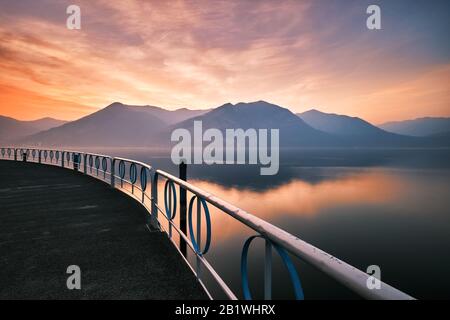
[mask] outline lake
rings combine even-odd
[[[286,154],[282,159],[279,175],[273,176],[258,176],[259,166],[216,165],[212,166],[200,165],[188,166],[188,180],[195,185],[222,198],[251,213],[272,223],[327,252],[364,271],[370,265],[379,265],[383,281],[419,299],[446,298],[450,297],[450,279],[446,276],[450,266],[450,203],[450,158],[448,150],[309,150]],[[253,232],[222,212],[210,207],[212,223],[212,246],[206,257],[235,292],[240,295],[240,257],[243,244]],[[350,299],[358,297],[342,286],[298,259],[293,257],[307,299]],[[263,283],[264,247],[262,241],[255,240],[250,250],[249,261],[250,285],[254,298],[263,298]],[[107,149],[100,152],[130,158],[146,162],[176,175],[178,170],[167,157],[145,149]],[[279,258],[274,254],[273,299],[294,298],[289,278]],[[211,280],[206,280],[216,295],[222,296]],[[162,194],[160,190],[159,203],[163,207]],[[190,260],[195,263],[191,255]]]

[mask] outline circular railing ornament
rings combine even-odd
[[[125,175],[125,162],[122,160],[120,160],[119,165],[119,175],[122,180],[124,179]]]
[[[241,278],[243,294],[246,300],[252,300],[251,292],[249,288],[248,273],[248,252],[251,242],[256,238],[261,238],[267,241],[274,247],[281,258],[284,264],[287,269],[291,279],[293,286],[296,300],[304,300],[304,295],[300,280],[294,265],[291,260],[286,250],[272,241],[266,238],[261,235],[255,235],[250,237],[245,241],[242,252],[241,257]]]
[[[11,155],[11,150],[9,147],[7,150],[8,157],[12,156]]]
[[[190,201],[189,206],[188,214],[189,226],[189,231],[192,244],[197,254],[201,256],[207,253],[209,249],[211,241],[211,224],[209,210],[207,204],[205,200],[197,196],[193,196]],[[195,199],[199,199],[204,211],[206,220],[206,240],[205,245],[202,251],[197,242],[201,239],[196,239],[193,228],[192,219],[192,214],[193,206]],[[200,214],[201,212],[203,210],[200,210]]]
[[[33,149],[31,153],[33,158],[34,159],[36,155],[36,150]]]
[[[95,163],[96,173],[98,176],[100,165],[100,159],[97,155],[95,158]]]
[[[140,173],[140,181],[142,193],[143,191],[144,193],[147,187],[147,171],[146,167],[142,167]]]
[[[66,155],[66,159],[69,163],[71,160],[71,156],[70,152],[67,152]]]
[[[176,190],[173,181],[169,180],[167,180],[165,184],[164,191],[164,200],[166,217],[170,220],[174,219],[176,214],[177,206]]]
[[[130,168],[130,182],[134,185],[137,180],[137,170],[136,165],[135,163],[131,163]]]
[[[48,152],[47,150],[44,150],[44,159],[47,160]]]
[[[56,151],[55,154],[56,161],[59,161],[60,153],[59,151]]]
[[[52,162],[54,156],[54,152],[52,151],[51,150],[49,155],[50,157],[50,161]]]
[[[2,156],[6,155],[5,154],[5,149],[3,148],[2,147],[1,152]]]
[[[107,158],[105,157],[103,157],[102,162],[102,169],[104,174],[104,178],[105,178],[107,169]]]

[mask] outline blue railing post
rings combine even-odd
[[[14,149],[14,161],[17,161],[17,149]]]
[[[181,232],[185,235],[187,235],[187,222],[186,218],[187,214],[187,196],[186,189],[179,185],[180,205],[180,213],[179,224]],[[184,181],[188,180],[187,179],[187,167],[186,163],[182,162],[179,166],[179,178]],[[180,250],[185,257],[187,256],[187,246],[185,240],[180,236]]]
[[[196,240],[198,248],[200,251],[201,245],[201,206],[202,204],[199,196],[197,196],[197,225],[196,230],[197,236]],[[201,279],[201,267],[200,258],[197,254],[196,261],[196,273],[197,279]]]
[[[65,153],[63,150],[61,153],[61,165],[64,169],[65,154]]]
[[[264,274],[264,299],[267,300],[271,300],[272,298],[272,246],[269,240],[265,239],[265,256],[264,261],[265,259]]]

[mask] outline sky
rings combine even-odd
[[[388,121],[409,119],[426,116],[450,116],[450,43],[448,39],[450,28],[450,1],[404,0],[387,1],[365,0],[299,0],[183,1],[37,0],[0,0],[0,114],[23,120],[30,120],[48,116],[68,120],[77,119],[117,101],[127,104],[160,106],[169,109],[184,107],[199,109],[216,107],[222,104],[263,100],[300,112],[314,108],[326,112],[357,116],[376,124]],[[76,3],[81,9],[81,30],[69,30],[66,26],[66,7]],[[369,30],[366,26],[367,8],[372,3],[381,8],[381,30]]]

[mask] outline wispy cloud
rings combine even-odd
[[[223,103],[264,99],[300,111],[313,107],[328,111],[359,115],[375,122],[431,114],[438,115],[449,114],[449,93],[441,82],[450,76],[450,60],[438,61],[423,49],[419,55],[413,51],[416,38],[412,29],[405,32],[383,30],[378,33],[365,30],[365,2],[350,3],[344,9],[323,1],[126,1],[77,1],[82,10],[82,30],[65,29],[65,9],[70,1],[46,2],[46,12],[33,1],[9,2],[1,1],[0,28],[0,95],[2,99],[0,113],[25,118],[48,115],[72,120],[116,100],[134,104],[152,104],[170,108],[183,107],[209,108]],[[411,106],[411,99],[424,100],[432,98],[432,105],[423,103]],[[22,89],[27,97],[35,95],[40,99],[25,100],[16,96]],[[56,101],[61,107],[54,108]]]

